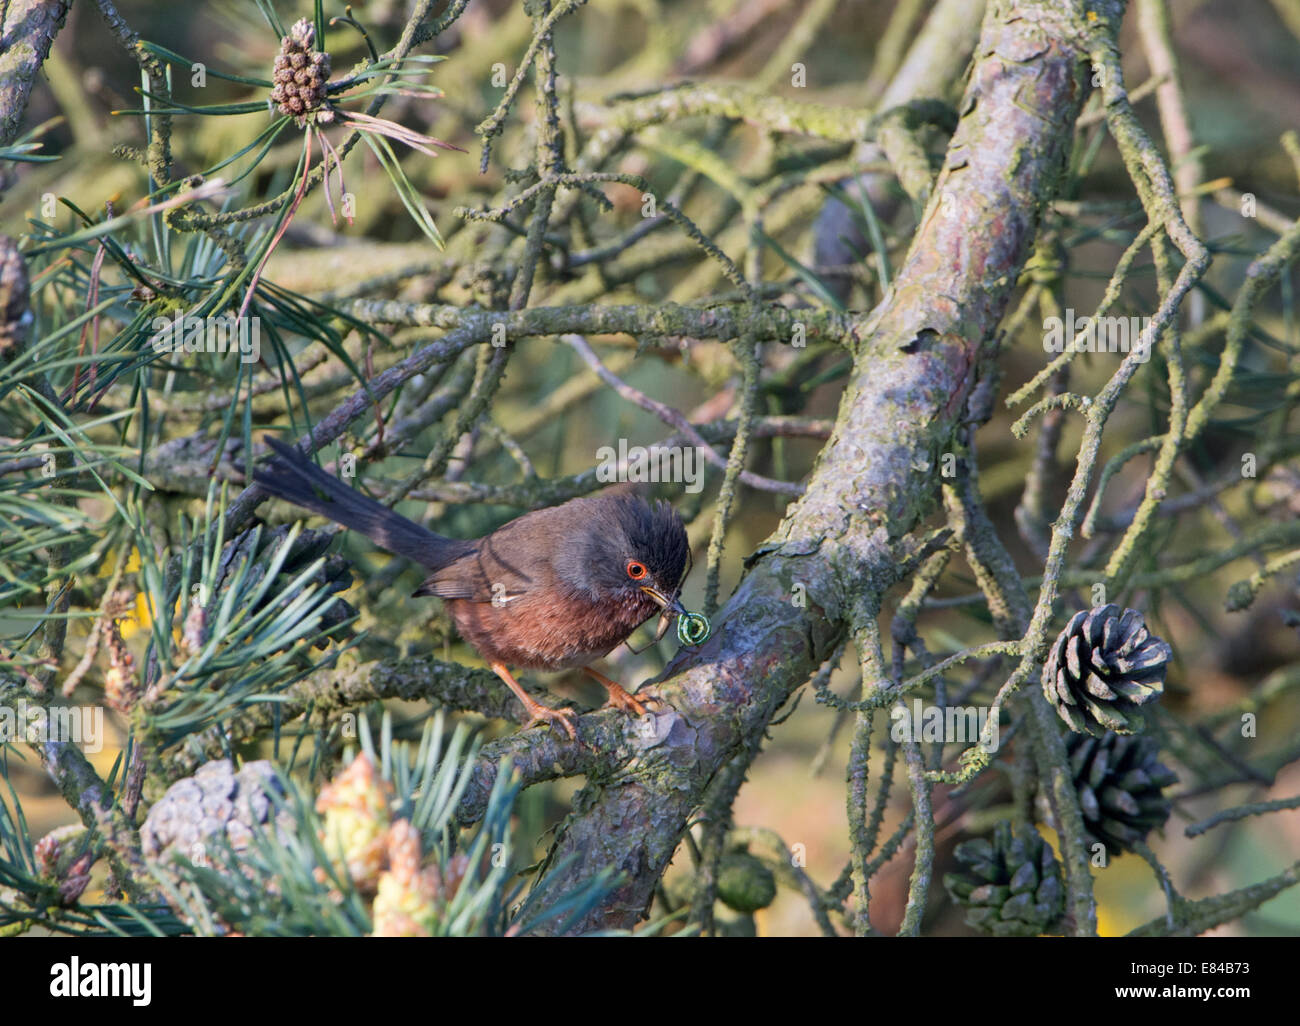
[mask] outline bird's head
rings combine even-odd
[[[680,614],[685,612],[677,596],[687,564],[689,547],[682,519],[669,504],[661,500],[652,505],[634,495],[620,494],[576,500],[569,505],[584,507],[574,510],[575,531],[557,553],[556,568],[561,579],[576,591],[597,602],[614,604],[640,613],[639,623],[658,609]]]

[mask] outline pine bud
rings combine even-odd
[[[432,936],[440,918],[439,905],[443,897],[442,881],[436,864],[420,869],[421,854],[419,834],[408,820],[396,820],[389,829],[387,840],[389,869],[380,875],[372,910],[375,936]]]
[[[315,809],[325,818],[321,839],[339,874],[346,873],[362,892],[373,892],[384,864],[390,818],[389,805],[392,794],[391,785],[380,777],[369,757],[362,752],[333,781],[322,788]]]

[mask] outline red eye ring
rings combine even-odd
[[[644,564],[634,560],[627,562],[626,571],[629,577],[634,580],[640,580],[645,578],[647,574],[647,570]]]

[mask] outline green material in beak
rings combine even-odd
[[[670,598],[653,586],[644,586],[640,589],[662,607],[665,615],[670,612],[678,613],[677,636],[682,644],[693,647],[702,643],[708,638],[711,632],[711,626],[707,617],[701,613],[687,611],[678,598]],[[661,626],[660,637],[665,628]]]
[[[678,616],[677,635],[682,644],[693,647],[703,643],[710,636],[711,626],[707,617],[700,613],[694,612],[685,612]]]

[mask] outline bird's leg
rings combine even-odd
[[[572,740],[576,740],[576,730],[570,719],[576,714],[572,709],[553,709],[543,705],[532,698],[514,678],[504,664],[497,662],[490,662],[490,667],[514,693],[523,704],[530,718],[524,729],[531,727],[539,723],[560,724]]]
[[[602,685],[608,692],[609,698],[607,704],[622,710],[629,715],[642,716],[646,713],[645,705],[616,682],[590,667],[582,667],[583,671]]]

